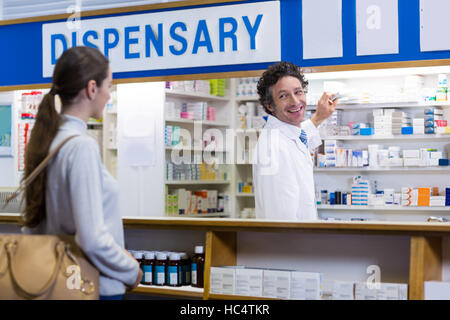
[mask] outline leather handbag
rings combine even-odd
[[[79,300],[95,300],[99,298],[99,272],[90,262],[76,244],[73,236],[65,235],[34,235],[12,234],[0,234],[0,299],[6,300],[19,299]],[[43,160],[41,164],[22,182],[20,187],[9,197],[8,201],[13,199],[31,183],[48,164],[51,159],[65,143],[77,135],[67,138]]]

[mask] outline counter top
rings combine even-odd
[[[450,222],[405,222],[383,221],[344,221],[340,222],[334,221],[294,221],[272,220],[238,219],[224,218],[220,219],[165,217],[126,217],[123,219],[125,227],[136,228],[144,228],[146,227],[168,229],[199,229],[223,231],[264,231],[266,232],[277,231],[314,230],[333,231],[375,231],[398,233],[424,232],[441,233],[447,233],[450,237]]]
[[[251,219],[211,218],[157,217],[136,217],[131,216],[123,218],[124,228],[157,229],[170,229],[175,230],[179,229],[213,231],[261,231],[265,232],[294,231],[321,231],[349,233],[357,232],[358,233],[370,232],[389,233],[430,233],[450,236],[450,222],[406,222],[384,221],[307,221],[259,220]],[[18,214],[12,214],[2,213],[0,216],[0,223],[7,224],[18,224],[20,217]]]

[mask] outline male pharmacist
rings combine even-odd
[[[300,68],[292,63],[281,62],[269,67],[260,78],[257,86],[259,97],[259,101],[269,115],[265,126],[260,135],[255,148],[253,167],[253,175],[255,191],[256,217],[260,219],[283,220],[317,220],[317,215],[313,174],[313,163],[311,154],[321,143],[318,126],[334,112],[337,102],[337,98],[332,102],[332,94],[324,92],[317,104],[317,109],[311,119],[304,121],[306,106],[306,93],[308,82],[302,73]]]

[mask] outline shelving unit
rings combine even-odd
[[[222,122],[211,121],[205,120],[199,120],[179,119],[165,119],[166,123],[185,124],[199,124],[207,126],[226,127],[230,126],[229,125],[229,124]]]
[[[171,181],[167,180],[166,183],[168,185],[211,185],[215,184],[220,185],[226,185],[230,184],[230,181],[220,180],[189,180],[183,181],[185,180],[179,181]]]
[[[450,168],[444,167],[381,167],[377,168],[363,167],[343,167],[341,168],[331,167],[329,168],[314,168],[315,172],[348,173],[349,172],[393,172],[398,173],[396,172],[415,173],[450,173]]]
[[[108,110],[108,108],[105,108],[103,122],[104,120],[103,131],[103,161],[106,168],[113,177],[117,178],[117,161],[118,157],[117,134],[118,115],[117,110],[117,102],[115,92],[115,87],[112,92],[112,99],[110,108],[113,110]]]
[[[292,268],[291,262],[293,254],[302,261],[316,257],[318,265],[324,267],[323,259],[326,258],[330,263],[339,262],[340,257],[348,252],[348,248],[339,246],[345,236],[351,244],[353,237],[358,237],[358,247],[369,249],[370,256],[378,260],[384,273],[389,272],[406,275],[410,300],[420,300],[424,298],[424,281],[441,280],[443,276],[445,260],[443,249],[444,238],[450,237],[450,223],[392,222],[387,221],[369,222],[354,221],[350,222],[318,221],[313,222],[259,221],[244,219],[219,219],[164,217],[159,218],[125,217],[123,222],[127,236],[136,231],[141,238],[146,232],[152,235],[152,241],[156,241],[157,231],[181,233],[180,237],[187,237],[186,232],[204,232],[205,256],[205,288],[179,287],[139,286],[132,293],[175,298],[212,299],[235,299],[252,300],[265,298],[209,294],[210,267],[240,265],[250,256],[257,261],[266,260],[269,264],[286,260],[284,268]],[[308,242],[308,247],[313,245],[318,247],[313,256],[283,249],[290,243],[301,244],[296,237],[313,236],[316,242]],[[18,225],[20,216],[11,214],[0,214],[0,228],[4,225]],[[399,266],[390,265],[389,255],[395,256],[399,259],[404,256],[407,260]],[[366,269],[365,260],[357,255],[352,255],[353,263],[360,259],[360,268]],[[267,250],[277,250],[277,260],[267,259]],[[244,242],[250,235],[267,243]],[[335,253],[329,257],[322,251],[330,246]],[[272,241],[281,237],[286,241]],[[137,240],[140,238],[133,237],[127,241]],[[405,245],[396,246],[399,242]],[[316,241],[321,238],[320,245]]]
[[[336,109],[341,110],[362,110],[384,108],[406,109],[423,108],[434,107],[436,106],[444,108],[450,107],[450,104],[446,102],[445,103],[441,102],[425,103],[417,103],[413,102],[407,103],[398,102],[396,103],[365,103],[361,104],[357,103],[353,104],[339,104]],[[314,105],[309,105],[306,107],[310,110],[315,110],[316,106]]]
[[[420,207],[392,205],[378,206],[357,206],[353,205],[349,206],[345,205],[318,205],[317,208],[319,210],[338,210],[361,211],[361,210],[368,211],[385,211],[389,212],[394,211],[422,211],[445,212],[450,212],[450,207],[428,207],[424,206]]]
[[[450,141],[450,135],[428,134],[422,135],[401,135],[383,136],[379,135],[363,136],[326,136],[321,139],[326,140],[338,140],[361,141],[384,141],[382,140],[408,141],[412,140],[417,141],[421,141],[425,140],[430,141],[439,140],[443,140]]]
[[[191,99],[202,100],[211,101],[228,102],[230,98],[226,97],[222,97],[203,93],[195,92],[189,92],[176,90],[166,89],[166,96],[169,97],[186,98]]]
[[[195,102],[205,102],[210,106],[215,107],[216,121],[204,120],[195,120],[169,117],[166,109],[164,119],[166,125],[179,126],[181,131],[185,130],[189,133],[191,141],[182,145],[165,146],[165,158],[167,163],[174,152],[185,157],[190,157],[191,160],[196,159],[193,163],[199,163],[198,158],[202,157],[202,162],[209,163],[203,159],[207,155],[219,163],[219,159],[225,157],[228,152],[225,145],[221,146],[201,146],[197,143],[193,143],[192,138],[203,140],[203,136],[206,131],[212,129],[219,130],[221,134],[225,137],[227,129],[232,128],[228,115],[231,108],[230,99],[229,83],[227,83],[224,97],[204,93],[167,89],[165,91],[165,96],[166,102],[174,103],[175,106],[180,106],[184,103]],[[227,174],[227,180],[220,179],[214,180],[183,180],[177,181],[166,180],[165,184],[168,188],[169,194],[173,189],[184,188],[192,191],[201,190],[217,190],[218,193],[229,194],[230,203],[232,201],[230,184],[233,178],[231,177],[232,171],[230,165],[221,164],[222,168]],[[207,214],[206,217],[228,217],[234,213],[227,211],[226,213]],[[190,216],[194,217],[203,216],[203,214],[194,214],[192,215],[182,215],[186,217]],[[202,131],[196,136],[196,131],[199,131],[199,125]]]
[[[189,286],[175,287],[166,286],[144,285],[140,284],[140,285],[130,293],[165,297],[185,299],[187,298],[198,299],[202,299],[204,294],[204,288],[197,288]]]

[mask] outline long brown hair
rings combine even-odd
[[[54,69],[52,81],[52,88],[49,93],[44,96],[42,101],[39,106],[34,126],[28,143],[25,152],[25,173],[23,178],[26,179],[48,154],[50,146],[57,133],[59,128],[62,123],[61,118],[55,108],[55,94],[59,95],[62,103],[62,110],[73,102],[74,98],[85,88],[90,80],[95,80],[98,87],[106,78],[108,74],[108,61],[102,53],[96,49],[89,47],[73,47],[64,52],[58,60]],[[25,202],[24,225],[31,228],[36,227],[46,217],[46,210],[45,195],[47,176],[46,169],[25,189]]]

